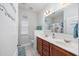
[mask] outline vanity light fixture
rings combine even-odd
[[[44,15],[47,16],[51,14],[52,12],[49,10],[45,10]]]

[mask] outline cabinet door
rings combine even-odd
[[[50,46],[49,42],[48,42],[44,40],[43,41],[43,56],[49,56],[49,50],[50,52],[49,47],[50,49],[49,44]]]
[[[53,46],[54,45],[50,44],[50,56],[53,56]]]
[[[63,49],[52,44],[50,46],[50,55],[53,56],[73,56],[75,55]]]
[[[37,49],[38,53],[42,56],[42,39],[38,37],[37,38]]]

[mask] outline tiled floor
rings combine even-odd
[[[19,48],[18,51],[19,49],[18,54],[20,56],[40,56],[37,52],[36,50],[35,52],[35,48],[34,50],[33,45],[28,45],[30,46],[24,46]]]
[[[34,50],[33,45],[32,45],[25,47],[26,49],[26,56],[39,56],[39,54],[37,53],[38,52]]]

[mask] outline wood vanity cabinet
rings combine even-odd
[[[49,56],[50,48],[49,50],[50,46],[49,48],[49,42],[46,41],[38,37],[37,38],[37,49],[38,53],[42,56]]]
[[[59,47],[53,44],[50,44],[50,56],[75,56],[75,55]]]
[[[42,45],[43,45],[42,42],[43,40],[41,38],[37,37],[37,49],[38,53],[42,56],[43,55],[42,52],[42,48],[43,50]]]
[[[50,53],[50,46],[49,42],[48,42],[44,40],[43,41],[43,47],[42,51],[43,49],[42,53],[43,51],[43,56],[49,56],[50,55],[49,51]]]
[[[53,44],[46,41],[45,40],[38,37],[37,38],[37,49],[38,53],[42,56],[75,56],[75,54],[70,53],[70,52],[63,49]]]

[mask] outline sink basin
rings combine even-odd
[[[65,42],[61,41],[55,41],[55,43],[56,43],[63,46],[67,46]]]
[[[58,39],[53,40],[56,42],[54,43],[56,43],[63,46],[70,46],[71,44],[71,42],[65,42],[65,40],[60,39],[62,40]]]
[[[67,47],[76,48],[75,46],[77,46],[75,44],[71,42],[67,43],[63,40],[54,40],[56,44]]]

